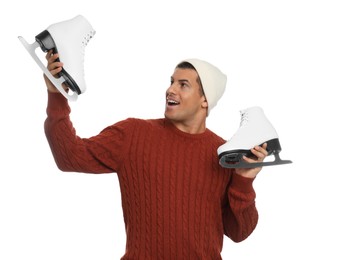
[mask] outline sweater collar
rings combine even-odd
[[[199,139],[206,138],[212,135],[212,133],[207,127],[206,129],[203,133],[197,134],[192,134],[179,130],[169,119],[165,118],[164,119],[164,127],[169,129],[172,133],[176,134],[176,135],[191,139]]]

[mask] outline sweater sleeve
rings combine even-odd
[[[90,138],[81,138],[77,135],[70,119],[70,114],[71,110],[66,99],[61,94],[48,92],[48,96],[47,117],[44,124],[44,129],[49,145],[58,168],[63,171],[67,171],[93,173],[106,173],[115,172],[119,165],[119,161],[121,157],[119,151],[124,139],[124,133],[122,128],[115,125],[109,127],[105,129],[99,134]]]
[[[254,179],[248,178],[243,177],[234,173],[233,173],[225,200],[223,206],[223,220],[224,232],[226,236],[227,236],[235,242],[239,242],[245,239],[252,233],[256,226],[258,221],[258,212],[256,208],[255,201],[256,195],[252,185]]]

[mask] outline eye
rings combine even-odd
[[[188,86],[188,84],[184,82],[181,82],[180,84],[181,88],[189,87]]]
[[[172,75],[170,78],[170,84],[173,85],[174,83],[174,79]]]

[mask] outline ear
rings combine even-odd
[[[204,108],[208,108],[208,103],[206,99],[204,98],[203,102],[201,103],[201,107]]]

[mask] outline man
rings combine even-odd
[[[127,237],[125,255],[120,259],[220,259],[224,234],[236,242],[244,240],[253,232],[258,220],[258,214],[255,205],[255,192],[252,186],[253,180],[262,168],[232,170],[223,168],[219,165],[216,149],[226,141],[206,128],[206,118],[224,92],[227,77],[214,66],[204,61],[194,59],[179,63],[171,77],[171,83],[166,92],[165,118],[146,120],[129,118],[106,128],[96,136],[89,138],[78,137],[69,118],[70,108],[66,100],[45,76],[48,96],[47,118],[45,122],[45,132],[57,165],[63,171],[70,171],[92,173],[117,173],[121,190],[123,211]],[[48,70],[54,75],[61,71],[63,64],[57,61],[58,54],[47,53]],[[267,154],[265,146],[252,149],[255,158],[243,158],[248,162],[263,161]]]

